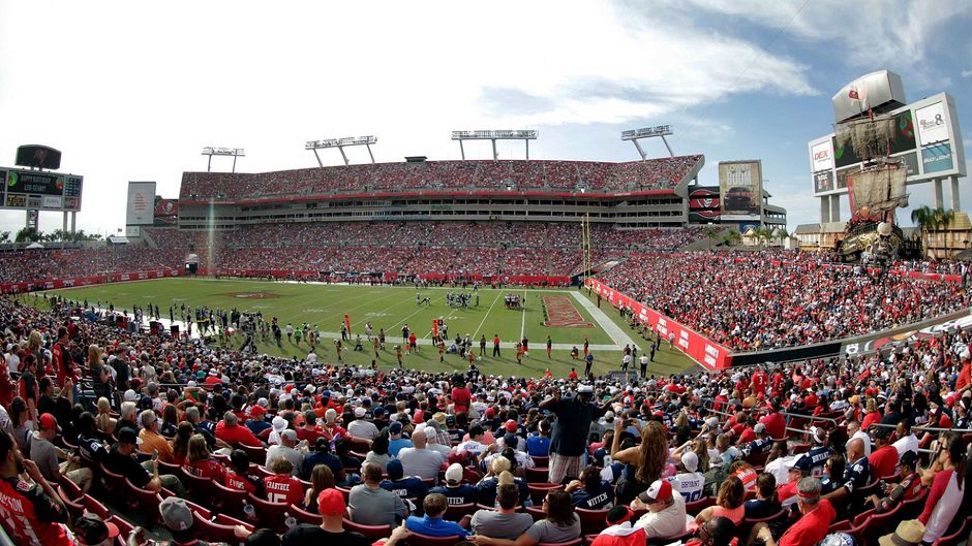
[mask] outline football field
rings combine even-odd
[[[589,341],[597,374],[619,369],[624,344],[636,344],[641,355],[650,344],[630,329],[606,300],[599,309],[595,298],[578,289],[478,289],[340,285],[228,279],[173,278],[82,287],[50,291],[72,300],[105,309],[110,305],[130,313],[134,304],[146,309],[149,304],[158,306],[164,323],[168,323],[170,305],[174,311],[175,322],[185,331],[181,305],[255,313],[260,311],[266,321],[275,316],[283,329],[288,324],[317,326],[323,335],[315,351],[323,362],[334,362],[337,357],[335,346],[346,313],[351,323],[351,339],[342,352],[342,362],[369,366],[375,354],[365,337],[365,324],[370,322],[375,334],[383,327],[387,344],[376,360],[379,367],[397,366],[394,347],[402,342],[402,329],[406,324],[419,338],[419,351],[405,357],[405,367],[432,371],[467,370],[468,362],[448,352],[440,363],[438,351],[430,343],[433,319],[442,319],[448,328],[449,344],[459,335],[472,337],[475,355],[479,355],[479,340],[484,334],[488,340],[487,355],[475,362],[485,373],[538,377],[549,367],[555,376],[564,377],[573,366],[581,373],[585,364],[569,355],[575,345],[582,352],[585,338]],[[683,372],[695,364],[664,341],[649,368],[649,374],[666,375]],[[310,351],[305,339],[299,345],[284,334],[282,347],[257,335],[259,353],[302,358]],[[529,340],[529,355],[518,366],[512,344],[525,337]],[[469,307],[451,306],[446,302],[448,294],[469,294]],[[524,302],[523,309],[510,309],[505,304],[506,296],[517,296]],[[492,337],[497,334],[502,341],[501,356],[492,358]],[[547,357],[545,345],[548,334],[553,344],[552,359]],[[238,347],[242,340],[238,334],[225,343]],[[352,351],[359,334],[365,351]],[[30,295],[25,300],[39,306],[44,303]]]

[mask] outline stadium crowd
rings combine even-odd
[[[591,544],[595,546],[661,544],[682,540],[694,545],[764,544],[769,546],[958,544],[969,535],[972,477],[967,473],[972,403],[970,333],[951,330],[871,355],[624,382],[617,378],[501,378],[479,373],[455,374],[339,367],[320,362],[258,357],[72,319],[78,311],[70,301],[50,300],[50,312],[0,298],[5,369],[0,374],[0,523],[16,545],[142,544],[148,532],[129,523],[133,514],[165,527],[176,545],[221,541],[259,545],[407,543],[442,546],[468,540],[478,545]]]
[[[693,155],[620,163],[530,160],[464,161],[442,161],[411,163],[390,163],[340,166],[259,173],[184,173],[179,198],[189,200],[210,198],[229,199],[281,196],[418,191],[478,190],[593,191],[634,191],[672,189],[702,164],[703,156]]]
[[[599,280],[707,337],[730,348],[745,351],[802,345],[907,325],[968,308],[971,301],[964,282],[916,279],[903,274],[878,272],[835,264],[808,253],[788,252],[729,253],[682,252],[678,253],[628,253],[624,263],[599,276]],[[967,270],[956,265],[965,279]],[[915,264],[907,270],[928,267]]]

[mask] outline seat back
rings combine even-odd
[[[581,546],[583,543],[583,537],[579,537],[570,541],[558,543],[549,543],[541,542],[536,546]]]
[[[966,518],[959,524],[957,529],[952,533],[941,537],[934,542],[932,546],[956,546],[965,540],[969,537],[970,528],[969,519]]]
[[[244,517],[243,508],[247,495],[246,491],[230,488],[223,485],[213,480],[212,485],[213,495],[211,505],[214,510],[225,512],[236,517]]]
[[[323,520],[319,514],[309,512],[295,505],[290,505],[290,514],[294,516],[299,523],[305,523],[313,525],[321,525]]]
[[[575,512],[578,516],[580,520],[582,528],[582,534],[596,534],[603,530],[606,526],[606,516],[610,509],[591,510],[580,508],[575,508]]]
[[[194,527],[199,538],[207,542],[221,542],[229,544],[237,544],[242,541],[235,535],[235,526],[216,523],[205,517],[201,514],[194,512]]]
[[[85,509],[82,499],[72,499],[63,487],[58,487],[57,492],[60,499],[67,509],[72,521],[74,521],[84,513]]]
[[[267,527],[278,533],[282,533],[286,532],[287,528],[285,521],[289,514],[289,505],[285,503],[281,503],[271,502],[249,493],[247,501],[254,506],[256,514],[262,526]]]
[[[440,537],[434,537],[413,532],[408,539],[409,544],[412,546],[453,546],[462,540],[462,538],[458,536]]]
[[[446,509],[443,518],[450,521],[458,521],[467,515],[472,515],[478,509],[475,503],[466,503],[465,504],[449,505]]]
[[[697,501],[686,503],[686,513],[693,516],[698,515],[699,512],[704,509],[715,504],[715,499],[712,497],[703,497]]]
[[[118,536],[116,537],[115,546],[127,546],[129,536],[130,536],[134,529],[133,524],[122,518],[114,515],[108,520],[118,528],[119,532]]]
[[[347,518],[343,518],[343,525],[346,530],[362,534],[366,538],[372,540],[376,540],[389,537],[392,530],[391,525],[365,525],[356,523]]]
[[[111,515],[110,510],[102,503],[89,495],[84,495],[81,499],[85,509],[89,512],[98,515],[103,520],[107,520]]]
[[[529,468],[525,469],[525,475],[527,483],[548,483],[549,477],[549,468],[545,467],[537,467],[535,468]]]

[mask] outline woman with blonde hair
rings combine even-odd
[[[100,397],[97,401],[97,415],[95,419],[97,430],[106,435],[112,435],[115,431],[118,420],[110,415],[111,408],[108,398],[104,397]]]

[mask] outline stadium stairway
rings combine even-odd
[[[726,228],[718,229],[712,237],[704,237],[701,239],[678,248],[677,251],[702,251],[711,250],[719,246],[723,242],[725,234],[732,228]]]

